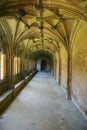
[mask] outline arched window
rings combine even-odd
[[[16,75],[20,73],[20,54],[19,45],[16,49],[16,50],[14,58],[14,75]]]
[[[0,49],[0,80],[4,79],[6,75],[6,56],[4,52]]]
[[[3,45],[1,38],[0,39],[0,80],[3,80],[6,76],[6,56]]]
[[[46,61],[43,59],[41,62],[41,71],[45,71],[46,69]]]
[[[21,73],[20,72],[20,57],[15,56],[14,59],[14,75]]]

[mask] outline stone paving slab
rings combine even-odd
[[[29,82],[25,88],[20,94],[14,101],[2,116],[0,119],[0,130],[87,130],[87,121],[86,121],[78,110],[71,101],[66,99],[66,95],[62,88],[57,84],[51,73],[48,73],[40,72]]]

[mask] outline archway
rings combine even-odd
[[[46,69],[46,61],[43,59],[41,62],[41,71],[45,71]]]

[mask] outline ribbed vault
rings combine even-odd
[[[0,17],[1,15],[0,22],[0,32],[3,38],[1,39],[6,39],[7,43],[5,43],[8,48],[12,45],[14,49],[21,43],[26,44],[26,40],[29,45],[28,46],[30,52],[41,50],[43,51],[46,50],[46,51],[49,50],[49,52],[54,53],[54,51],[58,51],[58,49],[62,44],[66,49],[68,51],[70,49],[73,44],[73,41],[74,39],[80,24],[81,20],[87,20],[86,5],[86,1],[82,0],[76,0],[78,1],[72,0],[53,0],[55,1],[47,0],[27,0],[23,1],[17,0],[11,0],[5,1],[7,0],[2,0],[0,3]]]

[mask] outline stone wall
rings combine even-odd
[[[7,83],[6,85],[6,80],[2,80],[4,81],[0,81],[0,96],[8,90]]]
[[[73,96],[80,107],[85,113],[87,116],[87,23],[86,23],[82,21],[81,25],[81,29],[79,31],[77,35],[77,39],[73,42],[75,42],[74,45],[73,50],[72,65],[72,90]]]

